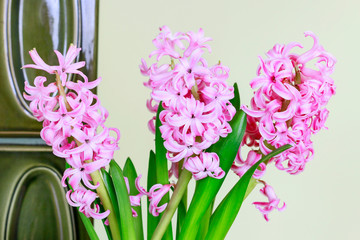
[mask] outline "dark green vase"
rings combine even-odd
[[[47,239],[88,239],[86,231],[83,226],[76,210],[70,207],[65,200],[65,190],[60,183],[61,176],[65,169],[65,161],[53,155],[50,148],[40,138],[41,123],[37,122],[31,115],[28,104],[23,97],[24,80],[32,84],[35,76],[45,73],[32,69],[21,69],[22,65],[32,63],[28,51],[35,47],[42,58],[49,64],[55,64],[57,59],[52,49],[65,53],[71,42],[82,49],[79,60],[86,60],[86,65],[82,70],[91,80],[96,79],[98,31],[98,0],[1,0],[0,6],[0,148],[0,239],[32,239],[36,240]],[[54,80],[48,75],[48,81]]]

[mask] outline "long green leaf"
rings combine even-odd
[[[121,240],[132,240],[136,239],[131,208],[129,197],[127,189],[122,170],[117,163],[113,160],[111,160],[110,165],[110,174],[112,178],[115,189],[117,199],[119,208],[120,218],[120,224]]]
[[[261,163],[268,160],[286,150],[292,147],[291,145],[284,145],[265,156],[261,159],[248,170],[240,179],[236,184],[219,205],[212,216],[206,240],[215,240],[224,239],[227,233],[234,221],[239,211],[243,201],[250,181],[255,171]]]
[[[169,183],[168,172],[168,161],[166,157],[167,150],[164,146],[164,141],[161,135],[160,129],[161,123],[159,116],[162,110],[164,110],[162,106],[162,102],[160,102],[159,105],[156,118],[156,124],[155,141],[156,163],[156,175],[157,183],[164,185]],[[171,240],[173,239],[172,232],[172,224],[170,223],[163,237],[163,240]],[[163,196],[163,197],[159,204],[159,206],[169,202],[169,193],[168,193]],[[160,220],[163,214],[164,213],[160,213],[158,217]]]
[[[208,231],[209,226],[210,222],[210,218],[213,210],[214,200],[216,199],[214,199],[211,204],[210,206],[206,211],[206,212],[202,218],[200,224],[197,235],[196,240],[204,240]]]
[[[91,240],[99,240],[99,238],[94,228],[92,223],[91,223],[90,219],[86,217],[83,213],[79,212],[80,217]]]
[[[83,213],[79,212],[79,215],[89,236],[91,240],[99,240],[99,238],[94,228],[92,223],[89,218],[84,215]],[[67,180],[66,182],[69,189],[73,190],[73,189],[70,184],[69,184]],[[66,169],[72,167],[67,163],[66,162],[65,167]],[[77,209],[79,209],[78,207]]]
[[[231,104],[234,106],[237,111],[240,109],[241,102],[240,99],[240,95],[237,83],[234,83],[233,88],[234,86],[234,98],[230,100]]]
[[[106,218],[105,218],[101,220],[105,229],[108,239],[108,240],[112,240],[113,239],[112,236],[111,231],[109,225],[107,225],[105,224]],[[96,204],[100,207],[100,211],[103,212],[105,211],[104,208],[101,203],[99,198],[98,198],[96,199],[95,200],[95,204]]]
[[[209,178],[209,177],[198,181],[195,191],[180,234],[179,239],[184,240],[196,239],[196,234],[193,233],[194,226],[199,226],[200,222],[220,188],[225,178],[219,179]],[[230,124],[232,131],[226,138],[223,138],[209,148],[208,151],[217,153],[220,159],[220,166],[227,174],[235,158],[244,134],[246,126],[246,114],[240,110],[235,115]]]
[[[178,237],[181,231],[181,229],[182,225],[183,225],[187,210],[187,190],[186,188],[185,192],[182,197],[177,209],[177,217],[176,232],[176,236]],[[184,160],[183,162],[183,160],[179,162],[179,176],[181,176],[181,174]]]
[[[176,236],[179,236],[180,232],[181,232],[181,228],[184,222],[186,216],[187,206],[187,191],[186,191],[183,196],[180,203],[179,203],[177,211],[177,221],[176,232]]]
[[[101,169],[101,171],[103,179],[105,186],[106,187],[109,194],[110,199],[112,203],[118,223],[120,223],[120,218],[119,207],[117,199],[115,190],[112,179],[108,172],[105,169]]]
[[[147,185],[147,191],[150,191],[150,188],[157,183],[156,174],[156,161],[155,154],[151,149],[149,156],[148,172]],[[150,240],[152,237],[154,231],[160,220],[160,218],[156,217],[155,217],[150,213],[149,208],[149,200],[147,200],[147,239]]]
[[[128,178],[130,190],[130,195],[136,195],[139,193],[135,185],[135,181],[137,177],[137,173],[133,163],[130,158],[127,158],[126,162],[124,166],[124,176]],[[139,206],[133,207],[133,208],[137,213],[138,217],[133,217],[134,226],[137,240],[142,240],[144,239],[143,230],[142,218],[141,205]]]
[[[162,102],[160,102],[157,113],[156,120],[155,144],[156,162],[156,173],[157,183],[164,184],[162,185],[167,184],[169,183],[168,172],[168,161],[166,157],[167,150],[164,146],[164,141],[162,137],[161,138],[161,133],[159,127],[162,125],[159,116],[162,110],[164,110],[162,106]],[[166,199],[166,197],[163,197],[163,200]],[[167,194],[167,198],[170,197]]]

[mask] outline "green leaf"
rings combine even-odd
[[[230,100],[231,104],[234,106],[237,111],[240,109],[241,102],[240,99],[240,95],[237,83],[234,83],[233,88],[234,86],[234,98]]]
[[[94,228],[92,223],[89,218],[86,217],[83,213],[79,212],[78,212],[84,226],[91,240],[99,240],[99,238]],[[66,182],[69,189],[73,190],[73,189],[70,184],[69,184],[67,180]],[[71,166],[66,162],[65,166],[66,170],[67,168],[71,168]],[[77,209],[79,209],[78,207]]]
[[[215,239],[213,240],[224,239],[227,233],[234,221],[239,211],[243,201],[250,181],[255,171],[261,163],[268,160],[286,150],[292,147],[291,145],[284,145],[265,156],[261,159],[248,170],[240,179],[236,184],[219,205],[212,216],[207,236],[206,235],[206,240]]]
[[[135,181],[137,177],[137,173],[133,163],[130,158],[127,158],[126,162],[124,166],[124,176],[128,178],[130,190],[130,195],[136,195],[139,193],[135,185]],[[133,217],[134,226],[137,240],[142,240],[144,239],[143,230],[142,217],[141,206],[137,206],[132,208],[137,212],[138,216],[137,217]]]
[[[162,106],[162,102],[160,102],[159,105],[156,118],[156,124],[155,143],[156,163],[156,175],[157,183],[163,184],[164,185],[169,183],[168,174],[168,161],[166,157],[167,150],[164,146],[164,141],[162,137],[161,138],[161,133],[159,127],[162,125],[160,120],[159,117],[161,111],[164,110]],[[167,203],[169,195],[167,194]],[[162,199],[166,199],[165,195]]]
[[[160,129],[161,123],[159,116],[162,110],[164,110],[162,106],[162,102],[160,102],[159,105],[156,118],[156,124],[155,141],[156,163],[156,177],[157,183],[164,185],[169,183],[168,172],[168,161],[166,157],[167,150],[164,146],[164,141],[161,135]],[[170,223],[163,237],[164,240],[171,240],[173,239],[172,232],[172,224]],[[164,195],[159,204],[159,206],[169,202],[169,193],[168,193]],[[164,213],[160,213],[158,217],[160,220],[163,214]]]
[[[91,223],[90,219],[86,217],[83,213],[79,212],[80,217],[91,240],[99,240],[99,238],[94,228],[92,223]]]
[[[102,218],[103,225],[105,229],[108,239],[108,240],[112,240],[113,239],[111,233],[110,227],[109,226],[105,224],[106,218],[104,218],[103,220]],[[105,211],[103,206],[100,202],[100,199],[98,198],[95,199],[95,204],[97,204],[99,206],[100,210],[100,212],[104,212]]]
[[[187,191],[186,191],[183,196],[178,206],[177,213],[177,221],[176,236],[180,236],[179,235],[181,231],[181,228],[184,222],[185,216],[186,218],[187,204]]]
[[[225,178],[219,179],[215,179],[209,177],[198,181],[193,198],[190,205],[180,234],[179,239],[186,240],[195,239],[196,235],[193,231],[194,226],[199,226],[202,218],[211,204],[220,188]],[[245,131],[246,125],[246,114],[241,110],[235,114],[233,119],[230,123],[232,131],[226,138],[222,138],[216,143],[210,147],[207,151],[217,153],[220,159],[220,166],[225,172],[227,174],[234,160],[237,153]]]
[[[180,236],[178,235],[180,234],[182,225],[183,225],[187,210],[187,188],[184,193],[178,206],[177,213],[177,217],[176,232],[176,236]],[[184,160],[183,162],[183,160],[179,162],[179,176],[181,176],[182,168]]]
[[[115,190],[119,208],[120,218],[120,231],[122,240],[132,240],[136,239],[131,208],[129,197],[127,189],[122,170],[117,163],[113,160],[111,160],[110,165],[110,174],[112,178]]]
[[[197,235],[196,240],[204,240],[208,231],[209,226],[210,222],[210,218],[213,210],[213,206],[215,201],[214,200],[216,199],[214,199],[204,215],[201,220]]]
[[[112,205],[114,209],[116,218],[119,224],[120,224],[120,218],[119,207],[117,199],[115,190],[112,179],[108,172],[104,169],[101,169],[101,171],[104,183],[109,195]]]
[[[149,156],[148,172],[147,185],[147,191],[150,191],[150,188],[157,183],[156,174],[156,161],[155,154],[151,149]],[[149,200],[147,200],[147,239],[150,240],[152,237],[154,231],[160,220],[160,218],[156,217],[153,216],[149,211]]]

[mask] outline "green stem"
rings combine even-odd
[[[97,183],[101,184],[97,188],[96,190],[98,195],[105,210],[110,210],[110,213],[108,217],[107,217],[111,231],[113,239],[114,240],[121,240],[120,235],[119,226],[116,218],[115,211],[113,207],[109,196],[104,183],[102,179],[99,171],[95,171],[90,174],[95,186]]]
[[[153,240],[160,240],[164,234],[181,200],[183,195],[185,192],[187,188],[187,186],[192,176],[192,174],[188,171],[184,169],[183,169],[180,176],[175,188],[174,192],[166,209],[158,225],[153,234],[152,239]]]

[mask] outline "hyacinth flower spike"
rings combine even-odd
[[[73,63],[79,54],[81,49],[71,45],[65,56],[55,50],[60,65],[50,66],[43,61],[35,49],[30,51],[30,55],[35,64],[28,64],[23,67],[43,70],[54,75],[56,82],[44,86],[45,78],[40,76],[35,79],[35,87],[31,87],[28,83],[25,83],[27,93],[23,96],[30,101],[31,109],[38,120],[43,122],[44,127],[40,134],[47,144],[53,147],[54,154],[60,157],[66,158],[68,163],[71,167],[64,172],[62,183],[65,187],[67,178],[73,190],[68,191],[67,198],[70,205],[79,207],[79,211],[85,214],[85,216],[99,219],[108,218],[114,240],[120,237],[117,221],[106,189],[98,170],[108,165],[116,149],[119,138],[119,131],[112,128],[108,128],[104,126],[107,115],[96,96],[89,89],[95,88],[101,79],[89,84],[87,77],[77,69],[85,66],[84,62]],[[100,214],[98,205],[92,208],[94,200],[99,196],[106,212]],[[81,75],[84,81],[68,83],[69,74]],[[117,137],[109,136],[110,129],[114,131]],[[102,128],[101,132],[97,134],[97,128]],[[68,85],[68,93],[63,89]],[[57,92],[57,97],[50,96]],[[91,190],[96,190],[98,195]]]
[[[166,157],[173,164],[188,163],[188,169],[192,168],[194,178],[209,176],[215,178],[223,178],[225,174],[215,156],[211,157],[206,154],[202,155],[206,149],[228,135],[232,131],[228,122],[232,120],[236,111],[229,100],[234,97],[234,89],[226,83],[228,76],[229,69],[219,63],[213,66],[209,66],[203,57],[204,50],[211,50],[206,43],[212,39],[204,37],[202,29],[197,33],[193,32],[172,34],[165,25],[154,41],[156,49],[150,56],[157,55],[157,61],[167,55],[171,59],[169,63],[161,64],[157,62],[149,66],[144,60],[141,61],[140,70],[143,75],[150,78],[144,85],[152,90],[150,101],[155,104],[147,104],[150,111],[154,113],[155,109],[151,106],[156,106],[161,102],[164,109],[160,114],[161,125],[160,129],[164,142],[164,146],[167,150]],[[174,212],[190,178],[186,178],[192,174],[184,167],[179,177],[179,181],[176,185],[172,198],[158,226],[168,224]],[[154,231],[154,239],[160,239],[164,226]],[[175,165],[169,174],[176,172]],[[149,126],[153,131],[152,119]],[[200,160],[200,156],[204,156],[205,160]],[[178,44],[180,39],[184,45]]]

